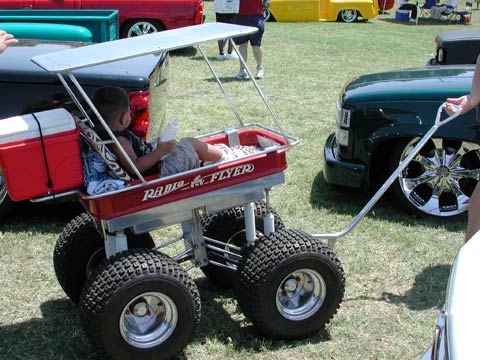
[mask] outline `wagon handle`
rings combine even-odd
[[[426,143],[439,128],[459,116],[462,110],[462,107],[457,105],[451,104],[455,110],[453,114],[441,121],[441,116],[445,106],[447,103],[443,102],[438,109],[434,124],[424,136],[420,140],[407,157],[400,163],[396,169],[354,219],[345,229],[337,233],[325,234],[311,234],[312,237],[322,239],[327,239],[330,247],[333,247],[337,239],[348,234],[358,223],[371,209],[378,201],[388,189],[398,176],[418,153]]]

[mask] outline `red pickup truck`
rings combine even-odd
[[[153,32],[183,27],[202,23],[203,19],[203,0],[116,0],[112,1],[106,0],[2,0],[0,3],[0,9],[100,9],[119,10],[119,21],[120,37],[128,37],[141,35]]]

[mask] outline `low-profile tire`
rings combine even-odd
[[[402,172],[396,181],[392,184],[390,192],[393,199],[403,207],[407,212],[422,216],[428,215],[439,218],[444,217],[464,217],[473,191],[478,182],[476,178],[480,168],[480,146],[469,142],[436,138],[429,140]],[[420,139],[407,139],[397,142],[393,148],[389,159],[388,170],[389,175],[397,168],[400,162],[409,155]]]
[[[201,306],[199,293],[195,283],[182,267],[166,256],[152,250],[142,249],[134,249],[122,253],[102,262],[95,273],[88,281],[82,293],[80,301],[80,319],[86,334],[95,351],[103,358],[120,360],[141,359],[149,360],[158,359],[170,359],[179,354],[189,341],[194,330],[200,319]]]
[[[203,216],[201,221],[204,236],[221,241],[226,244],[236,246],[237,250],[231,249],[230,251],[240,255],[244,252],[246,245],[244,209],[242,205],[210,215]],[[211,264],[201,267],[201,269],[207,278],[218,287],[224,289],[229,289],[233,287],[236,271]],[[257,239],[263,237],[264,222],[263,215],[267,214],[267,207],[265,202],[261,201],[255,203],[255,223]],[[209,259],[224,264],[234,265],[238,264],[238,260],[225,258],[220,255],[217,251],[207,248],[207,255]],[[270,211],[274,217],[274,225],[276,231],[284,228],[283,222],[278,214],[272,208]],[[226,245],[223,249],[229,249]],[[216,243],[215,246],[222,247]]]
[[[0,168],[0,222],[2,221],[10,215],[16,204],[15,202],[11,200],[8,194],[5,182],[3,178],[2,171]]]
[[[359,15],[357,10],[353,9],[344,9],[340,11],[338,15],[338,21],[344,22],[347,23],[352,23],[356,21],[358,19]]]
[[[340,262],[330,248],[308,234],[290,229],[285,229],[271,234],[260,241],[258,245],[248,249],[238,269],[238,275],[235,287],[235,292],[238,303],[244,314],[261,334],[276,339],[301,339],[323,329],[337,311],[343,298],[345,287],[344,271]]]
[[[121,36],[123,38],[139,36],[153,33],[165,30],[165,28],[159,21],[151,19],[133,19],[135,20],[130,20],[126,22],[122,25]]]
[[[103,238],[97,231],[93,218],[87,213],[82,213],[77,216],[67,224],[59,236],[54,250],[53,257],[54,269],[59,283],[66,294],[75,304],[78,304],[80,294],[87,279],[99,264],[105,257],[104,244]],[[151,236],[147,233],[135,235],[128,230],[126,232],[128,248],[145,248],[152,249],[155,245]]]

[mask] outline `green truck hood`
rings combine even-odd
[[[447,97],[460,96],[470,91],[472,81],[474,65],[458,65],[456,66],[448,66],[408,69],[364,75],[355,78],[349,81],[344,87],[342,94],[344,104],[353,104],[363,102],[399,101],[440,100],[445,99]]]

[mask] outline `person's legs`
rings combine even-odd
[[[411,17],[412,19],[416,19],[417,17],[417,6],[413,4],[410,4],[406,3],[408,4],[404,4],[398,8],[400,9],[398,10],[406,10],[411,11]]]
[[[254,55],[256,62],[257,66],[256,67],[256,78],[261,80],[264,76],[264,66],[262,60],[262,51],[261,46],[252,46],[252,51]]]
[[[230,59],[233,57],[226,55],[224,49],[227,41],[228,40],[224,39],[223,40],[219,40],[218,43],[219,55],[217,56],[217,60],[221,60]],[[221,13],[216,13],[216,22],[223,23],[232,23],[232,20],[235,14]],[[231,54],[232,50],[232,46],[230,42],[229,41],[228,48],[228,54]]]
[[[247,62],[248,52],[248,42],[243,42],[245,43],[239,44],[239,51],[241,55],[245,62],[245,63]],[[244,67],[241,61],[240,62],[240,70],[244,70]]]
[[[261,46],[262,39],[264,31],[264,21],[261,15],[253,18],[252,21],[254,21],[255,25],[258,29],[258,31],[250,36],[250,43],[252,47],[252,51],[256,61],[256,71],[257,69],[256,79],[260,79],[264,77],[263,54]]]
[[[217,147],[201,141],[195,138],[187,138],[197,153],[200,160],[203,161],[217,161],[221,159],[223,154],[222,150]]]
[[[239,58],[236,52],[233,51],[233,44],[232,40],[228,40],[228,49],[226,54],[225,55],[226,59],[231,60],[238,60]]]
[[[480,183],[478,183],[474,190],[470,200],[468,212],[468,219],[467,228],[465,236],[465,242],[469,240],[480,228]]]
[[[254,57],[256,61],[257,67],[263,65],[263,56],[261,46],[252,46],[252,50]]]
[[[244,42],[244,43],[238,45],[239,51],[242,58],[244,59],[245,63],[247,62],[248,50],[248,42]],[[247,79],[248,78],[248,74],[243,64],[240,59],[239,64],[240,62],[240,69],[235,78],[239,80]]]
[[[409,4],[411,5],[412,17],[412,19],[416,19],[417,17],[417,6],[413,4]]]
[[[218,43],[218,47],[219,55],[217,56],[217,60],[224,60],[225,58],[224,49],[225,41],[223,40],[219,40]]]
[[[232,54],[233,49],[232,40],[229,39],[228,41],[228,45],[227,52],[228,54]],[[226,22],[231,23],[233,23],[233,20],[235,16],[235,14],[229,14],[225,15],[227,16]],[[229,59],[233,59],[237,58],[236,53],[233,53],[233,56],[228,57]]]

